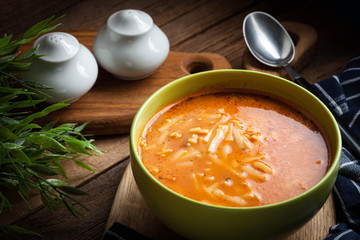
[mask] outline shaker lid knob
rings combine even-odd
[[[45,55],[40,57],[42,60],[50,62],[60,62],[65,61],[71,58],[78,52],[80,44],[76,38],[70,34],[62,32],[54,32],[42,36],[37,39],[34,44],[34,47],[40,45],[35,54],[38,55]]]
[[[121,35],[134,36],[142,34],[148,31],[153,25],[153,21],[151,17],[146,13],[142,11],[138,10],[130,9],[126,9],[128,10],[123,10],[116,12],[109,17],[107,22],[107,26],[113,31]]]

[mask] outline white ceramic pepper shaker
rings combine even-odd
[[[21,75],[22,79],[40,83],[52,89],[41,89],[41,91],[50,96],[44,95],[47,103],[54,103],[70,99],[67,103],[72,103],[78,100],[83,95],[91,89],[95,82],[98,75],[98,66],[95,58],[92,53],[73,36],[67,33],[61,32],[53,32],[40,37],[35,41],[34,46],[40,45],[35,54],[42,57],[33,59],[28,72],[25,72]]]
[[[165,60],[169,52],[169,43],[168,39],[161,29],[154,24],[152,18],[146,13],[139,10],[129,9],[116,12],[109,17],[106,24],[98,33],[94,41],[93,50],[95,56],[100,66],[118,78],[126,80],[136,80],[145,78],[152,74]]]

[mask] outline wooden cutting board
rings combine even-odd
[[[44,124],[50,121],[56,120],[60,123],[73,122],[81,124],[87,122],[89,122],[83,133],[89,133],[95,135],[106,135],[124,133],[128,133],[134,116],[138,109],[147,98],[158,89],[168,83],[176,79],[189,74],[207,70],[222,69],[227,69],[232,68],[230,64],[223,56],[212,53],[192,53],[170,52],[164,63],[149,77],[141,80],[133,81],[126,81],[117,79],[100,67],[97,81],[91,90],[76,102],[65,108],[51,114],[41,119],[39,123]],[[293,62],[294,69],[299,70],[310,61],[317,37],[316,31],[310,26],[294,22],[281,22],[293,38],[296,46],[296,56]],[[243,67],[246,69],[263,71],[278,75],[286,76],[280,69],[267,67],[256,60],[246,48],[243,57]],[[70,31],[68,32],[76,37],[80,42],[91,50],[97,31],[92,31]],[[34,43],[32,42],[22,46],[19,50],[23,52],[30,49]]]
[[[154,239],[181,239],[183,238],[170,230],[165,226],[155,217],[142,198],[133,177],[130,164],[126,170],[118,188],[106,226],[105,232],[109,229],[114,222],[118,222],[134,229]],[[314,52],[315,46],[317,39],[317,33],[312,27],[300,23],[288,22],[283,22],[284,27],[286,28],[294,40],[296,48],[296,55],[292,65],[297,71],[301,70],[310,60]],[[301,240],[305,239],[322,240],[327,236],[329,227],[335,224],[335,214],[332,196],[330,196],[328,200],[316,216],[301,229],[297,232],[284,239],[289,240]],[[247,69],[266,72],[281,76],[287,75],[280,69],[271,68],[259,63],[251,54],[248,50],[245,50],[243,57],[243,67]]]

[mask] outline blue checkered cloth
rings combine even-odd
[[[343,146],[339,173],[334,188],[336,211],[336,218],[337,224],[331,227],[325,240],[360,240],[360,159],[355,159],[351,153]],[[322,95],[322,100],[327,101],[330,107],[334,109],[337,115],[347,123],[352,132],[360,138],[360,56],[352,59],[341,74],[337,74],[314,85],[318,93]]]

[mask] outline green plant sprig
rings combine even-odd
[[[84,215],[74,206],[77,205],[87,210],[87,208],[70,195],[79,196],[88,194],[75,187],[67,186],[67,182],[54,176],[62,176],[65,180],[67,176],[62,161],[72,161],[80,167],[90,171],[94,171],[91,167],[78,158],[83,155],[93,156],[103,153],[91,143],[95,140],[86,138],[81,132],[85,127],[86,123],[79,126],[73,123],[58,124],[54,121],[44,126],[37,125],[36,120],[67,106],[66,101],[50,105],[41,110],[36,106],[46,100],[36,98],[43,88],[48,88],[36,82],[24,81],[18,78],[19,73],[27,71],[32,59],[39,57],[35,54],[37,47],[24,53],[16,52],[18,47],[33,40],[42,34],[53,30],[61,24],[55,24],[60,18],[50,17],[34,25],[18,40],[12,40],[12,35],[6,35],[0,39],[0,215],[6,208],[11,210],[12,206],[6,194],[10,191],[16,191],[30,208],[30,193],[38,192],[44,205],[51,210],[60,207],[68,209],[70,213],[76,217]],[[13,225],[0,225],[1,235],[11,239],[14,233],[40,235],[32,231]]]

